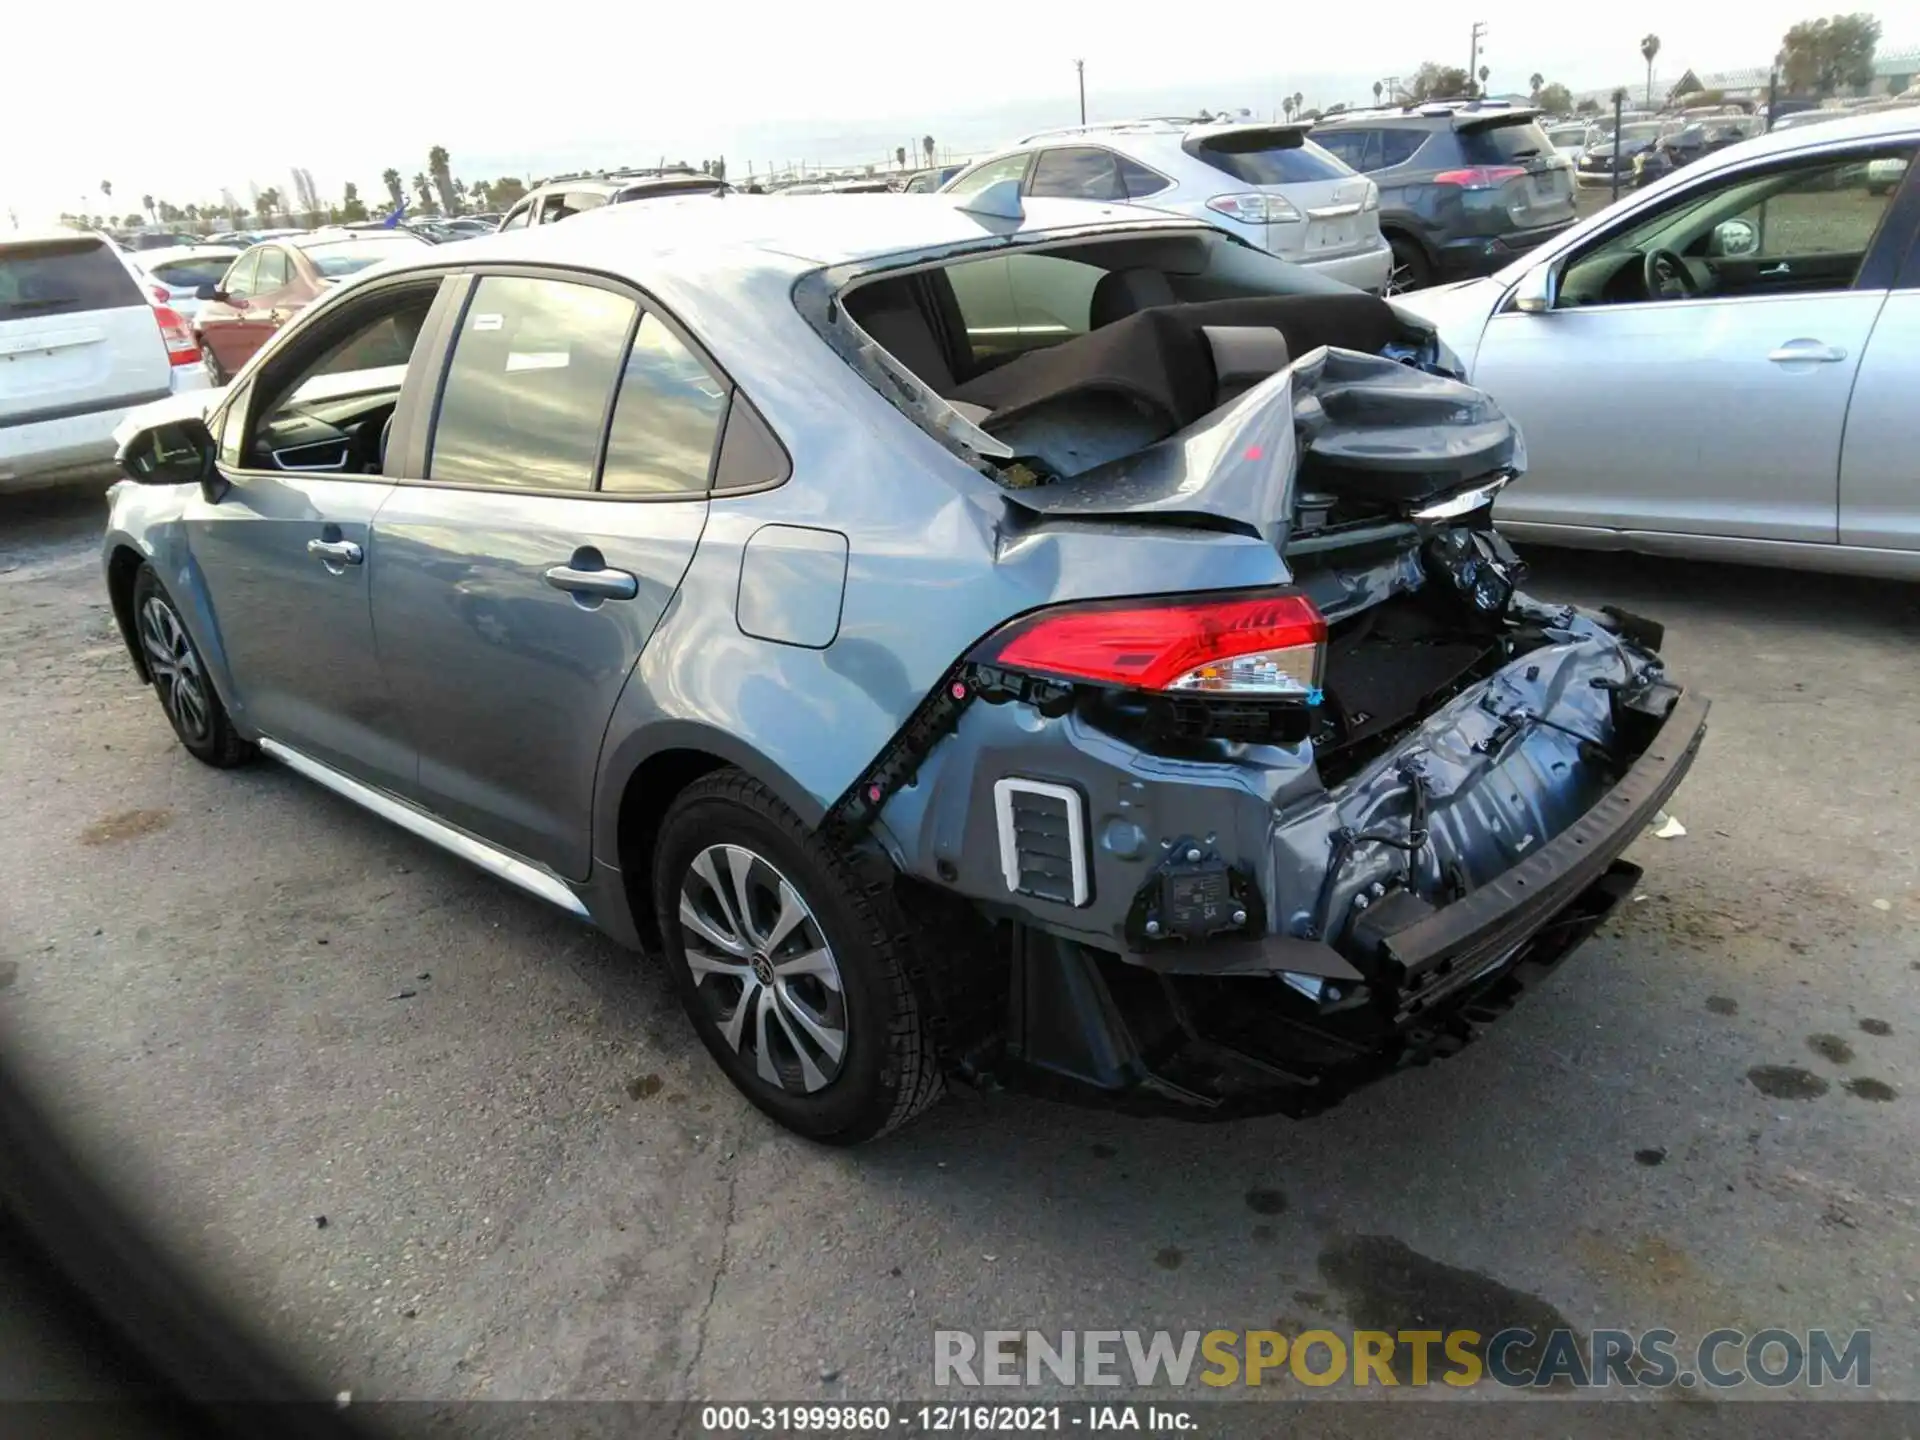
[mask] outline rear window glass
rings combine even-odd
[[[331,242],[303,247],[305,255],[323,278],[337,278],[349,275],[384,261],[407,255],[427,242],[409,236],[404,238],[369,238]]]
[[[126,266],[97,239],[75,238],[0,247],[0,321],[64,314],[145,304],[145,298]]]
[[[1551,153],[1552,145],[1538,124],[1528,121],[1466,129],[1458,132],[1457,141],[1464,161],[1471,165],[1494,165],[1524,161]]]
[[[167,286],[183,289],[193,289],[203,285],[218,284],[236,257],[225,255],[207,258],[173,261],[153,267],[149,272],[155,280]]]
[[[1186,141],[1185,148],[1201,161],[1245,184],[1277,185],[1335,179],[1350,173],[1350,169],[1334,156],[1306,139],[1298,132],[1255,130]]]

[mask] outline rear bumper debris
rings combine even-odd
[[[1358,1088],[1398,1069],[1455,1054],[1578,947],[1634,889],[1641,871],[1619,857],[1684,778],[1705,736],[1708,703],[1682,693],[1638,759],[1574,822],[1512,867],[1449,904],[1435,907],[1402,890],[1358,918],[1338,951],[1322,941],[1283,934],[1201,943],[1129,958],[1025,925],[1017,926],[1006,1032],[967,1062],[980,1077],[1076,1103],[1195,1119],[1223,1119],[1270,1113],[1304,1116],[1324,1110]]]

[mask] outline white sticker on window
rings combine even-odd
[[[506,372],[566,368],[570,362],[569,352],[521,352],[515,351],[508,354],[505,367]]]
[[[501,314],[495,313],[475,315],[471,328],[475,332],[488,331],[497,331],[503,328],[504,318]]]

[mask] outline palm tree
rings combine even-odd
[[[895,156],[898,168],[904,169],[906,164],[906,150],[904,146],[896,147]]]
[[[431,211],[434,204],[430,181],[425,172],[417,172],[410,183],[418,197],[422,211]]]
[[[104,197],[111,198],[112,190],[112,183],[107,180],[102,180],[99,185],[100,192]]]
[[[1661,47],[1661,43],[1657,34],[1649,33],[1641,40],[1639,49],[1646,63],[1646,102],[1650,107],[1653,67],[1655,59]]]
[[[1292,118],[1294,101],[1291,95],[1287,95],[1282,98],[1281,108],[1286,119],[1290,121]]]
[[[388,168],[383,172],[382,181],[388,192],[392,207],[398,209],[404,205],[404,198],[400,173],[395,168]]]
[[[155,197],[149,193],[142,196],[142,205],[149,217],[154,223],[158,223]]]
[[[439,195],[443,211],[450,215],[458,213],[458,193],[451,176],[449,154],[444,146],[436,145],[430,148],[428,172]]]
[[[1372,91],[1376,104],[1380,103],[1385,87],[1382,81],[1376,80],[1372,86]]]
[[[1529,77],[1530,95],[1537,98],[1545,84],[1545,76],[1539,72],[1535,72]]]
[[[936,146],[934,137],[929,134],[922,137],[921,142],[921,148],[926,166],[930,168],[935,164]]]
[[[269,187],[259,193],[258,201],[259,213],[263,219],[270,219],[279,212],[281,196],[277,188]]]
[[[1292,98],[1294,114],[1300,113],[1304,108],[1304,97],[1302,92],[1295,92]]]
[[[1483,98],[1487,92],[1487,82],[1490,76],[1490,68],[1483,64],[1478,71],[1479,93]]]

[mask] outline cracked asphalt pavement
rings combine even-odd
[[[1298,1328],[1559,1316],[1576,1328],[1871,1327],[1877,1394],[1920,1399],[1920,850],[1920,591],[1899,586],[1619,557],[1536,554],[1535,593],[1616,602],[1666,620],[1672,669],[1716,701],[1707,747],[1673,807],[1687,834],[1637,843],[1644,890],[1549,982],[1458,1058],[1381,1083],[1321,1118],[1206,1127],[1109,1117],[1007,1096],[955,1096],[897,1138],[844,1154],[780,1133],[732,1091],[701,1050],[656,967],[272,764],[216,773],[182,753],[114,634],[96,561],[100,498],[73,493],[0,499],[0,866],[0,1036],[87,1156],[173,1251],[330,1395],[844,1400],[931,1396],[935,1328]]]

